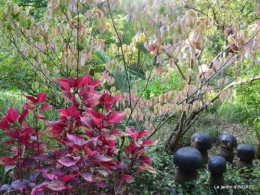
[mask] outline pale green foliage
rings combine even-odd
[[[50,95],[53,104],[58,107],[65,103],[59,96],[60,92],[55,82],[57,77],[78,77],[89,72],[97,78],[103,79],[104,89],[111,90],[112,95],[122,95],[116,109],[125,110],[129,118],[126,123],[130,122],[135,126],[157,130],[170,119],[182,116],[177,122],[167,143],[172,150],[179,141],[180,135],[185,134],[196,120],[197,115],[212,104],[216,99],[227,100],[232,94],[230,88],[236,84],[247,71],[239,66],[248,60],[249,69],[260,61],[257,57],[260,25],[254,20],[259,17],[256,2],[252,0],[245,4],[241,1],[232,2],[228,1],[174,1],[170,0],[160,1],[149,0],[145,1],[122,1],[110,0],[102,1],[94,0],[87,1],[51,0],[42,18],[37,20],[30,15],[30,8],[22,8],[14,4],[9,4],[0,12],[1,20],[0,29],[3,35],[18,51],[37,74],[39,86],[45,86],[46,90]],[[237,46],[237,53],[233,53],[228,49],[230,45]],[[240,12],[230,13],[230,10],[235,10],[241,8]],[[246,13],[250,11],[249,15],[240,17],[240,13]],[[178,139],[173,136],[178,130]],[[243,19],[243,24],[238,22]],[[222,8],[227,8],[222,12]]]

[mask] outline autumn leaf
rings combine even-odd
[[[64,182],[56,180],[57,181],[53,181],[47,185],[48,188],[54,191],[61,191],[66,189],[67,188],[64,183]]]
[[[157,70],[158,74],[161,74],[163,70],[163,67],[161,66],[159,66]]]
[[[19,116],[19,114],[17,110],[16,110],[11,106],[8,110],[7,116],[4,116],[3,119],[4,121],[14,123],[17,119]]]
[[[40,93],[37,95],[37,102],[39,103],[45,101],[47,97],[47,94],[44,92]]]
[[[110,124],[116,124],[120,122],[125,116],[126,115],[122,112],[110,112],[107,117],[107,123]]]

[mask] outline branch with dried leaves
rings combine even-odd
[[[178,138],[179,134],[184,135],[188,130],[196,121],[198,117],[198,114],[207,108],[209,106],[204,104],[203,106],[202,106],[197,110],[192,111],[187,117],[177,122],[176,126],[175,127],[170,135],[168,140],[166,141],[165,148],[167,151],[171,151],[175,149],[176,149],[178,143],[175,141],[179,139]],[[240,80],[241,81],[235,81],[231,83],[224,88],[215,95],[210,101],[210,103],[212,103],[219,98],[219,97],[223,92],[236,85],[239,85],[244,84],[249,82],[253,82],[259,80],[260,80],[260,75],[257,76],[252,78]],[[175,136],[173,140],[172,139],[175,134]],[[182,128],[179,127],[181,126]]]

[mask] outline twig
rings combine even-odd
[[[179,141],[182,135],[182,131],[185,119],[186,114],[185,110],[184,112],[182,112],[181,118],[179,126],[179,129],[176,135],[174,140],[170,143],[168,147],[169,149],[174,148],[174,147]]]
[[[79,41],[79,36],[80,24],[79,13],[79,9],[78,11],[79,7],[78,2],[76,2],[77,16],[77,20],[76,33],[76,37],[77,35],[76,39],[77,55],[77,59],[76,72],[77,79],[79,76],[79,70],[80,54],[80,50],[79,46],[80,48]]]
[[[239,81],[235,81],[231,83],[224,88],[216,94],[214,98],[211,99],[213,100],[209,101],[212,103],[213,102],[219,97],[222,92],[236,85],[240,85],[248,82],[252,82],[260,79],[260,75],[257,76],[249,79],[244,79]]]
[[[129,101],[131,112],[132,110],[131,93],[131,91],[129,77],[127,71],[127,67],[126,63],[125,56],[122,45],[123,45],[123,44],[118,31],[115,24],[114,18],[111,12],[111,8],[109,0],[107,0],[108,7],[110,18],[111,16],[112,25],[115,32],[117,36],[119,43],[122,56],[123,66],[124,66],[126,78],[128,86],[129,94]]]
[[[177,104],[179,105],[186,101],[188,99],[192,96],[194,95],[199,91],[206,85],[216,77],[220,72],[224,70],[228,67],[232,65],[235,61],[230,64],[227,67],[226,64],[228,64],[231,59],[236,55],[238,54],[234,53],[230,58],[229,56],[229,59],[215,72],[214,73],[211,77],[206,80],[205,81],[200,87],[191,94],[190,95],[190,96],[186,98]],[[260,30],[259,30],[243,45],[246,46],[260,31]],[[215,57],[214,59],[216,59]]]
[[[224,11],[220,9],[230,0],[227,0],[225,1],[221,4],[216,12],[216,14],[220,11]]]
[[[165,120],[161,120],[160,122],[155,129],[152,134],[151,134],[147,137],[150,138],[164,125],[169,119],[173,117],[176,113],[169,115]]]
[[[59,69],[58,65],[56,63],[54,59],[53,61],[53,58],[47,53],[38,47],[29,39],[27,37],[22,29],[13,21],[12,22],[14,25],[19,31],[29,44],[33,45],[33,47],[34,47],[39,51],[49,58],[53,64],[54,65]]]

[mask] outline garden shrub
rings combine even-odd
[[[6,114],[0,119],[0,128],[9,139],[2,142],[3,150],[10,154],[0,158],[0,162],[5,168],[5,174],[9,174],[12,179],[11,184],[3,184],[0,188],[0,193],[10,194],[17,193],[25,195],[56,194],[120,194],[125,191],[127,184],[133,182],[135,175],[146,170],[147,171],[153,173],[157,172],[151,165],[153,159],[147,155],[145,147],[155,145],[156,142],[144,137],[150,132],[147,130],[137,131],[131,127],[127,127],[125,132],[121,123],[125,116],[124,112],[114,111],[113,106],[115,101],[120,97],[112,96],[107,92],[96,91],[96,88],[101,85],[101,80],[93,80],[91,76],[89,74],[78,78],[62,78],[58,80],[64,95],[71,104],[67,107],[58,110],[60,114],[58,121],[50,121],[45,116],[44,112],[52,107],[46,102],[47,96],[45,92],[40,93],[36,97],[30,96],[25,96],[28,102],[23,105],[24,110],[20,113],[11,106]],[[53,146],[49,146],[43,142],[44,138],[52,140],[57,144]],[[30,114],[34,116],[34,121],[29,124],[26,120]]]

